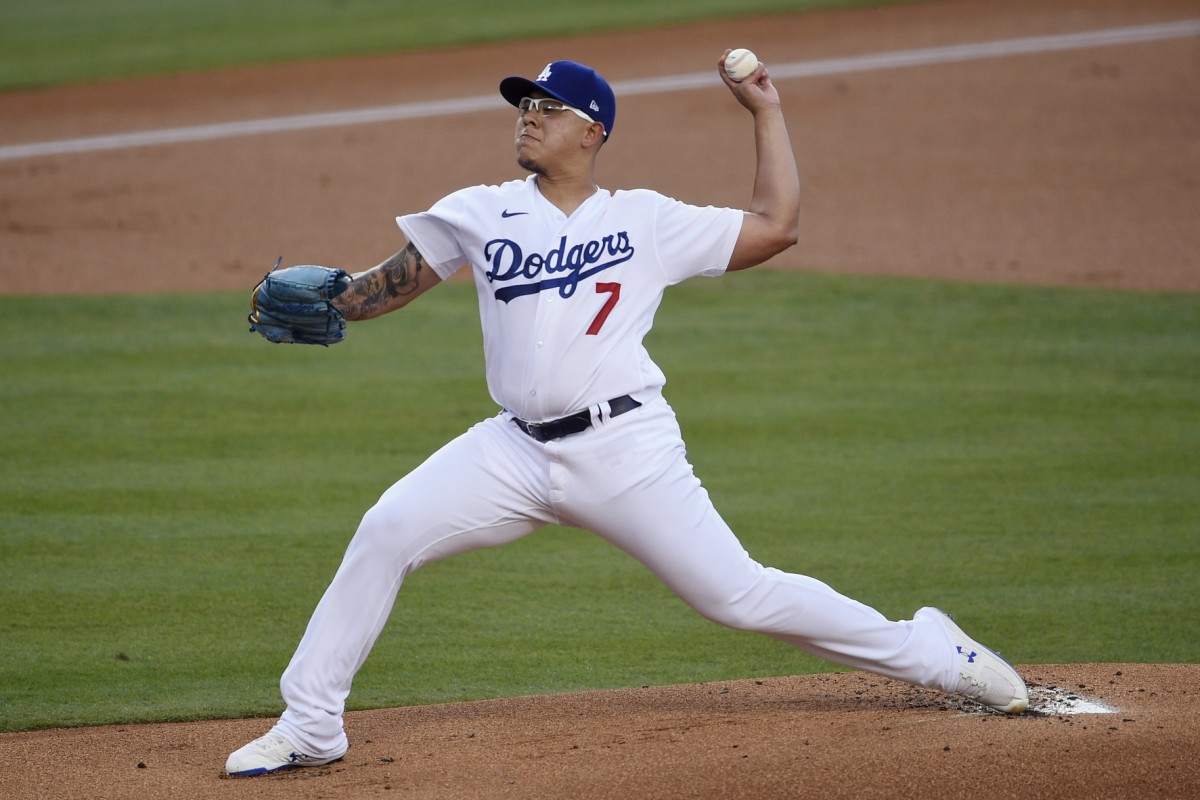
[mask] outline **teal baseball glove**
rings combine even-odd
[[[298,265],[279,270],[282,258],[254,289],[251,296],[250,331],[259,333],[270,342],[331,345],[344,339],[346,324],[343,314],[330,302],[347,288],[352,281],[351,276],[343,270],[313,265]]]

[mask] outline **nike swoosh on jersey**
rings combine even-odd
[[[518,211],[510,211],[506,209],[502,211],[502,218],[509,218],[522,215],[526,215],[530,212]]]

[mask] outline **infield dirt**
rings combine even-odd
[[[544,798],[1039,797],[1200,797],[1196,665],[1029,665],[1021,667],[1041,701],[1072,694],[1113,707],[1110,713],[1036,713],[1007,719],[867,674],[828,674],[356,712],[347,717],[353,748],[340,764],[265,779],[222,779],[225,755],[268,727],[268,719],[103,727],[1,735],[0,785],[11,798],[285,797]],[[779,81],[805,187],[802,242],[771,267],[1161,291],[1200,292],[1200,36]],[[456,187],[514,177],[508,111],[494,107],[455,116],[0,162],[0,294],[144,292],[249,289],[286,245],[285,259],[365,269],[402,244],[392,216],[423,208]],[[749,122],[716,79],[716,60],[726,47],[748,46],[771,64],[1178,21],[1200,17],[1200,2],[1180,0],[966,0],[814,14],[775,16],[647,31],[446,51],[426,79],[411,80],[418,54],[281,66],[0,95],[1,145],[488,94],[507,73],[533,74],[548,60],[567,57],[595,65],[613,81],[713,70],[713,87],[625,98],[597,178],[607,189],[647,185],[688,202],[745,206],[753,162]]]

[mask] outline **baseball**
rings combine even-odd
[[[730,50],[726,58],[724,67],[727,75],[735,82],[741,82],[751,74],[759,66],[759,61],[752,51],[742,48]]]

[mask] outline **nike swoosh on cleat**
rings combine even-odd
[[[502,211],[502,218],[509,218],[521,215],[526,215],[530,212],[519,211],[513,212],[506,209]]]

